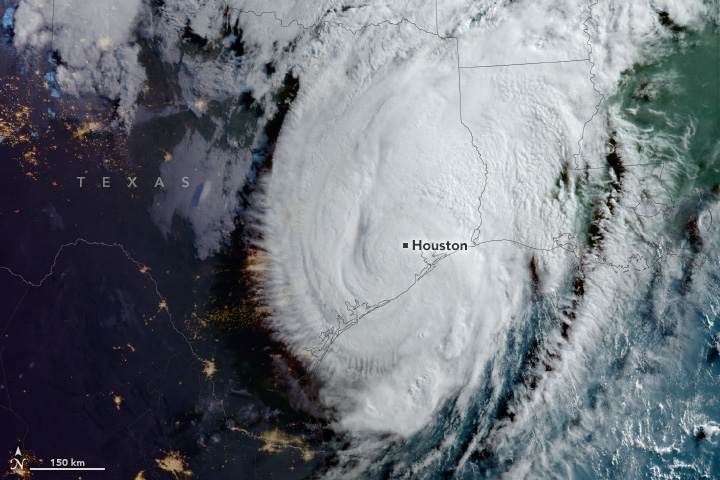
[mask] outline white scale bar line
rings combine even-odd
[[[60,470],[65,471],[103,471],[106,469],[103,467],[97,468],[99,467],[30,467],[29,470],[34,471],[56,471]]]

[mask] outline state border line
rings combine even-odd
[[[583,125],[582,133],[578,143],[578,152],[574,154],[577,170],[577,157],[580,153],[582,143],[587,125],[597,114],[604,95],[598,91],[593,79],[595,75],[592,71],[595,64],[591,59],[592,49],[587,23],[592,17],[592,8],[598,4],[598,0],[588,6],[589,14],[583,23],[583,31],[588,37],[587,43],[589,49],[587,58],[554,61],[488,65],[462,66],[460,60],[459,38],[453,35],[443,36],[439,35],[438,4],[435,0],[435,14],[436,32],[429,31],[419,26],[414,22],[404,17],[396,22],[389,20],[367,24],[355,30],[347,27],[341,23],[319,20],[307,26],[294,19],[287,23],[277,15],[277,11],[267,11],[259,12],[239,9],[226,4],[226,11],[234,10],[239,14],[250,14],[260,17],[270,15],[284,27],[289,27],[295,22],[303,31],[320,25],[341,28],[355,35],[371,27],[379,27],[386,24],[396,26],[406,23],[414,26],[418,31],[435,36],[442,40],[454,40],[456,45],[459,104],[459,119],[470,135],[471,143],[485,169],[485,182],[478,198],[479,202],[477,210],[480,218],[479,224],[473,231],[471,240],[474,247],[490,242],[507,241],[533,249],[551,251],[562,246],[557,245],[550,248],[532,247],[510,239],[502,239],[477,242],[477,235],[482,225],[482,202],[489,175],[488,166],[475,142],[472,131],[462,118],[462,101],[461,70],[477,68],[497,68],[517,66],[589,62],[591,66],[589,80],[594,91],[600,95],[593,114]],[[393,298],[370,305],[365,302],[361,304],[356,298],[354,309],[348,300],[346,304],[350,313],[346,320],[339,314],[336,325],[320,333],[321,345],[304,348],[317,360],[309,368],[308,374],[312,373],[319,367],[330,348],[341,334],[357,323],[365,316],[395,300],[406,293],[426,275],[433,271],[439,262],[452,254],[447,254],[438,257],[431,263],[424,257],[426,265],[419,273],[415,274],[415,280],[403,291]],[[357,315],[354,311],[363,306],[367,310],[361,315]]]
[[[588,57],[583,59],[578,59],[562,60],[552,61],[530,62],[519,63],[499,64],[485,65],[463,66],[457,67],[460,69],[470,69],[489,68],[504,67],[521,66],[534,65],[557,64],[567,63],[584,62],[592,62]]]

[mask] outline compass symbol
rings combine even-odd
[[[25,470],[25,463],[27,460],[27,458],[15,458],[17,457],[21,457],[21,451],[19,445],[16,450],[15,456],[10,460],[11,468],[10,466],[11,471],[21,470]]]

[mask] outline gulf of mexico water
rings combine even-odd
[[[453,472],[462,477],[593,478],[720,478],[719,433],[720,420],[719,293],[720,249],[718,234],[717,186],[720,181],[720,123],[717,25],[707,25],[697,30],[673,28],[673,35],[655,46],[648,60],[624,72],[616,93],[607,98],[601,110],[611,135],[620,138],[624,173],[637,179],[615,188],[608,176],[600,175],[588,182],[589,201],[597,201],[598,191],[618,188],[619,210],[630,211],[635,199],[648,198],[655,202],[654,223],[633,215],[617,214],[607,222],[634,223],[627,233],[610,240],[634,245],[650,236],[666,243],[662,255],[641,272],[593,270],[582,295],[587,297],[577,316],[592,317],[592,325],[571,336],[569,342],[583,345],[586,355],[574,355],[560,351],[552,369],[560,372],[546,382],[542,400],[515,399],[516,418],[509,421],[496,414],[488,423],[495,425],[474,432],[487,445],[466,457],[467,461]],[[537,368],[519,358],[535,347],[538,335],[547,344],[562,312],[579,292],[569,284],[554,298],[540,299],[529,311],[523,333],[513,337],[525,342],[506,365]],[[494,372],[506,377],[509,388],[518,392],[517,367]],[[613,311],[593,305],[592,290],[597,298],[606,297]],[[504,431],[504,435],[489,435],[493,429]],[[632,238],[632,231],[639,231],[638,239]],[[622,191],[627,187],[643,191]]]
[[[458,471],[462,476],[550,478],[720,478],[719,431],[720,426],[719,302],[720,255],[717,224],[717,186],[720,181],[720,123],[717,25],[707,25],[697,30],[672,27],[673,36],[656,44],[648,59],[624,73],[616,93],[606,99],[599,118],[607,120],[609,136],[620,140],[624,175],[636,177],[619,188],[608,176],[599,175],[589,181],[590,202],[598,201],[598,191],[617,188],[618,213],[608,219],[608,229],[628,233],[614,236],[610,242],[627,243],[624,252],[633,254],[633,245],[658,238],[663,253],[651,261],[644,261],[644,271],[618,271],[601,267],[588,272],[578,316],[589,317],[588,326],[571,335],[569,342],[580,344],[585,356],[562,352],[552,368],[559,373],[551,377],[540,401],[519,400],[533,412],[520,412],[514,422],[523,426],[501,426],[506,435],[486,436],[494,442],[493,448],[472,456]],[[561,312],[579,292],[568,284],[555,299],[543,299],[527,318],[531,325],[541,325],[539,336],[546,339]],[[632,208],[636,199],[651,199],[657,208],[648,219]],[[606,297],[607,303],[598,305],[594,299]],[[526,340],[530,349],[536,343]]]
[[[376,478],[480,478],[673,479],[720,478],[720,242],[719,238],[720,126],[717,25],[683,29],[660,18],[673,34],[654,45],[645,61],[624,72],[616,92],[606,98],[595,121],[607,124],[607,135],[621,145],[620,168],[629,181],[619,184],[605,161],[607,152],[590,152],[592,164],[605,165],[579,186],[588,205],[606,201],[609,190],[614,190],[618,205],[600,229],[615,231],[601,244],[587,246],[589,253],[626,254],[624,258],[609,258],[607,264],[588,263],[581,258],[567,267],[565,282],[550,294],[536,298],[529,295],[526,312],[491,349],[496,351],[477,384],[470,385],[439,408],[432,423],[409,439],[388,441],[363,468]],[[615,268],[610,263],[625,264],[635,246],[657,241],[655,257],[642,260],[643,268]],[[642,212],[633,206],[642,199],[651,200],[655,212]],[[573,318],[569,332],[562,326]]]

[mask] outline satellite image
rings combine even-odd
[[[263,0],[2,0],[0,54],[0,447],[2,480],[443,479],[720,479],[720,0]]]

